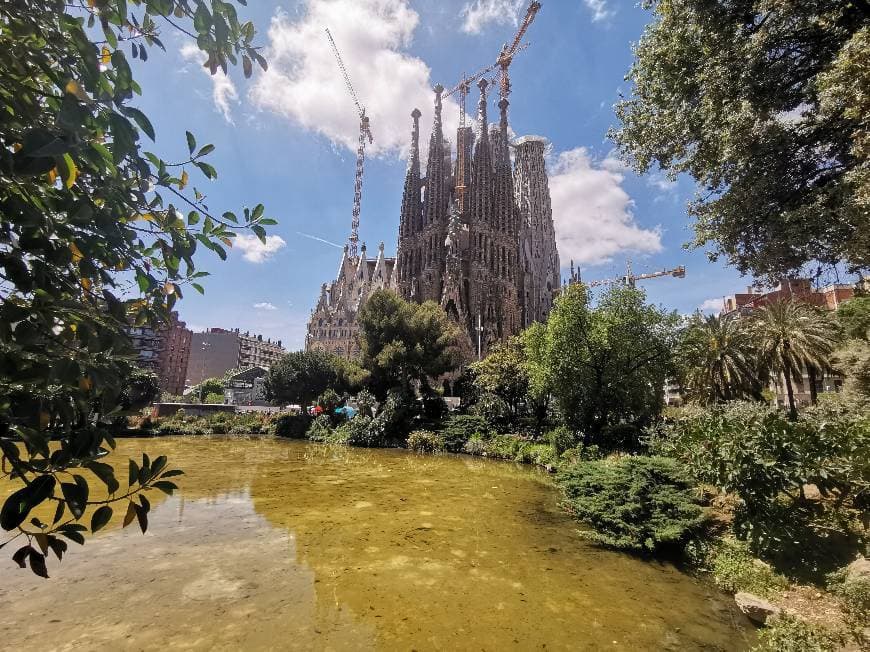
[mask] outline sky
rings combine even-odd
[[[383,241],[388,255],[394,255],[413,108],[421,109],[421,143],[427,143],[432,120],[433,86],[438,82],[450,89],[463,75],[493,63],[503,43],[512,39],[528,0],[300,0],[280,3],[256,0],[238,8],[241,18],[253,20],[270,69],[245,80],[240,69],[212,77],[201,65],[201,54],[187,36],[164,31],[165,54],[152,48],[147,64],[137,63],[136,77],[144,91],[137,105],[150,116],[158,137],[152,148],[168,160],[186,155],[185,129],[194,133],[199,144],[213,143],[217,150],[207,159],[218,169],[218,180],[209,181],[191,169],[191,183],[204,193],[210,210],[219,213],[264,203],[267,215],[277,220],[264,245],[253,235],[239,236],[225,263],[204,251],[197,264],[212,275],[204,279],[205,296],[189,290],[178,306],[182,319],[195,331],[209,327],[238,328],[280,340],[290,350],[303,347],[307,319],[323,283],[333,280],[350,230],[359,119],[330,49],[324,28],[332,32],[361,103],[366,107],[374,139],[366,160],[360,235],[372,256]],[[545,0],[525,39],[530,46],[516,57],[511,69],[510,123],[515,135],[543,135],[551,142],[547,161],[557,238],[564,276],[572,258],[586,280],[621,276],[629,259],[636,274],[685,264],[686,279],[663,278],[642,283],[651,302],[685,313],[719,308],[722,299],[752,282],[722,263],[709,263],[705,251],[684,249],[692,234],[685,207],[695,191],[691,178],[671,181],[658,172],[638,177],[618,160],[606,132],[618,123],[612,105],[631,88],[623,79],[632,62],[631,47],[652,17],[634,0]],[[446,134],[458,125],[458,107],[451,97],[445,104]],[[469,110],[476,110],[477,90],[469,95]],[[489,106],[490,118],[497,115],[497,94]]]

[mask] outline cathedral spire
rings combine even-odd
[[[413,121],[411,141],[411,148],[409,162],[409,167],[415,167],[419,170],[420,161],[419,150],[419,135],[420,131],[419,122],[422,113],[416,108],[412,111],[411,116]]]
[[[434,122],[433,125],[433,137],[437,134],[439,145],[442,137],[442,95],[445,88],[439,83],[434,87],[435,97]]]
[[[480,139],[487,140],[487,101],[486,90],[488,83],[485,78],[481,78],[478,83],[478,86],[480,90],[480,98],[478,104],[478,122],[480,135]]]
[[[500,123],[499,127],[505,143],[507,143],[508,129],[508,118],[507,113],[509,102],[504,96],[499,102],[498,106],[500,110]]]

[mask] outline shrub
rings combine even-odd
[[[870,413],[841,406],[819,406],[805,411],[799,421],[792,422],[776,409],[757,404],[734,403],[709,409],[686,409],[675,419],[651,434],[648,444],[652,452],[675,457],[682,462],[699,482],[712,484],[741,498],[742,504],[735,514],[738,534],[751,539],[758,549],[770,548],[779,542],[799,539],[794,534],[797,521],[808,522],[814,516],[801,498],[800,487],[806,483],[816,484],[824,495],[836,494],[842,508],[850,508],[850,502],[867,494],[870,485]],[[807,512],[799,519],[795,518],[796,510]]]
[[[493,394],[487,393],[483,393],[478,397],[477,401],[470,409],[470,414],[474,415],[484,420],[491,430],[496,430],[505,429],[511,425],[512,416],[509,408],[505,401]]]
[[[787,581],[781,576],[776,574],[768,565],[753,557],[747,544],[730,538],[722,540],[710,550],[706,562],[716,584],[724,590],[733,593],[744,591],[764,597],[772,597],[787,586]]]
[[[560,456],[566,451],[574,447],[577,443],[579,439],[570,429],[563,425],[556,428],[546,433],[545,438],[552,446],[556,454]]]
[[[327,442],[332,434],[331,421],[329,415],[321,414],[312,420],[306,432],[306,437],[312,441],[321,442]]]
[[[410,434],[407,441],[407,445],[410,450],[421,453],[432,453],[445,450],[445,443],[443,437],[439,434],[431,431],[421,430],[417,430]]]
[[[617,548],[649,551],[653,552],[683,544],[690,533],[701,525],[705,517],[704,511],[697,502],[692,486],[682,468],[671,458],[634,456],[611,460],[580,462],[559,473],[558,482],[565,496],[565,506],[579,520],[594,528],[587,536],[597,542]]]
[[[223,393],[213,392],[206,395],[203,402],[206,404],[225,404],[225,397]]]
[[[838,634],[786,614],[783,614],[769,620],[766,627],[759,634],[759,643],[751,652],[833,652],[840,649],[844,642]]]
[[[364,389],[357,393],[355,398],[359,413],[359,415],[371,418],[374,416],[374,410],[377,402],[375,396],[369,391]]]
[[[473,435],[464,445],[462,449],[467,454],[479,456],[483,455],[486,451],[486,444],[480,435]]]
[[[415,416],[413,398],[400,391],[390,390],[377,416],[371,420],[366,437],[366,443],[358,445],[370,446],[374,447],[391,445],[404,442]]]
[[[378,445],[377,431],[372,428],[373,419],[366,416],[358,415],[341,426],[342,434],[346,437],[346,441],[350,446],[367,447],[372,447]]]
[[[491,435],[491,431],[486,421],[481,417],[474,415],[451,415],[446,420],[440,431],[445,443],[446,450],[453,452],[459,452],[472,437],[487,438]]]
[[[274,421],[274,431],[277,436],[286,438],[301,439],[306,437],[307,430],[311,424],[312,419],[307,414],[280,414]]]
[[[849,577],[845,568],[830,575],[828,589],[839,598],[847,623],[853,631],[858,632],[870,622],[870,579],[859,577]]]

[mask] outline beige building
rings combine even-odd
[[[187,387],[193,386],[208,378],[221,377],[231,370],[258,366],[267,369],[286,353],[280,340],[274,342],[259,335],[253,335],[248,332],[241,333],[239,329],[230,330],[219,328],[212,328],[203,332],[193,333],[191,340],[189,361],[187,368]]]

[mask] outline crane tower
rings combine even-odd
[[[360,124],[359,143],[357,152],[351,232],[348,239],[348,255],[355,258],[358,254],[358,248],[362,190],[366,141],[371,144],[373,140],[370,128],[370,121],[365,112],[365,108],[360,105],[339,51],[330,32],[327,27],[326,33],[343,78],[360,118]]]

